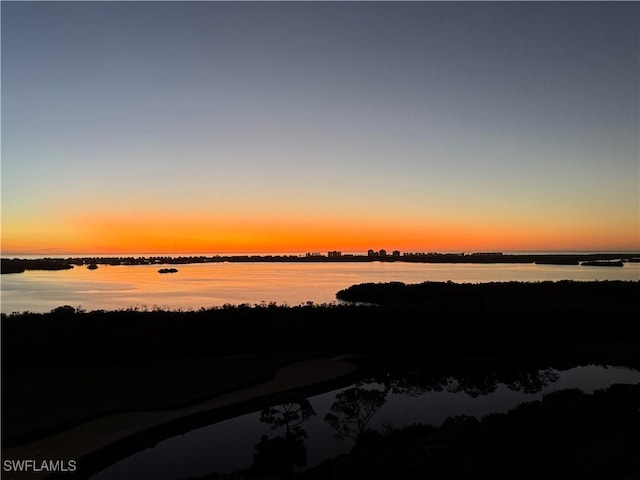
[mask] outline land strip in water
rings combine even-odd
[[[577,253],[557,254],[504,254],[499,252],[459,253],[431,253],[393,252],[389,255],[384,251],[373,251],[366,255],[350,254],[343,254],[339,252],[328,252],[327,254],[309,253],[302,255],[226,255],[204,256],[145,256],[135,257],[131,256],[121,257],[114,256],[25,259],[21,258],[1,258],[0,269],[1,274],[21,273],[27,270],[60,270],[69,269],[79,266],[87,266],[94,268],[100,265],[171,265],[209,263],[293,263],[297,262],[314,263],[329,262],[334,263],[393,262],[422,263],[435,263],[506,264],[533,264],[577,265],[585,262],[591,266],[608,265],[604,262],[617,261],[618,267],[627,262],[640,262],[640,252]]]

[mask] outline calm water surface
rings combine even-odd
[[[263,434],[272,438],[283,433],[283,428],[274,430],[260,420],[260,412],[254,412],[200,428],[168,439],[128,457],[93,476],[91,480],[115,480],[149,478],[160,480],[174,480],[203,475],[216,471],[225,472],[246,468],[251,464],[255,447]],[[606,388],[615,383],[625,383],[634,384],[640,382],[640,372],[623,368],[595,366],[584,366],[562,371],[552,370],[546,372],[549,382],[534,394],[514,389],[500,382],[491,393],[477,395],[459,390],[456,379],[451,379],[450,386],[440,391],[427,391],[414,395],[388,393],[384,405],[377,411],[370,424],[370,428],[381,430],[387,422],[396,427],[417,423],[439,425],[448,417],[458,415],[471,415],[479,418],[490,413],[507,411],[523,402],[540,399],[543,394],[567,388],[579,388],[587,393],[592,393],[595,389]],[[346,387],[308,398],[316,414],[302,424],[306,433],[307,467],[312,467],[327,459],[349,451],[353,445],[353,440],[338,440],[324,418],[336,397]],[[381,384],[366,384],[361,386],[368,389],[383,389]]]
[[[590,267],[524,264],[426,264],[370,262],[366,263],[222,263],[175,265],[179,272],[171,274],[158,274],[158,265],[118,266],[100,266],[96,271],[81,267],[59,271],[29,271],[1,276],[1,312],[6,313],[27,311],[45,312],[61,305],[79,306],[88,310],[130,308],[196,309],[229,304],[275,302],[279,304],[297,305],[305,302],[326,303],[334,302],[336,291],[357,283],[397,281],[416,283],[427,281],[482,282],[501,281],[586,280],[640,280],[640,263],[628,263],[623,267]]]

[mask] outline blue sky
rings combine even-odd
[[[2,203],[3,251],[126,250],[305,250],[308,243],[317,248],[496,249],[636,249],[640,248],[639,84],[639,3],[629,2],[2,2]]]

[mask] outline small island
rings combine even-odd
[[[158,273],[164,274],[169,273],[177,273],[178,271],[178,269],[174,268],[162,268],[158,270]]]
[[[623,267],[624,265],[623,260],[596,260],[594,261],[585,261],[580,264],[583,266],[587,266],[608,267]]]

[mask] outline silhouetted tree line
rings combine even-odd
[[[4,274],[13,273],[21,273],[27,270],[61,270],[74,268],[72,264],[66,260],[52,259],[36,259],[32,260],[18,259],[6,259],[4,258],[0,260],[0,272]]]
[[[381,304],[413,303],[424,303],[435,304],[439,302],[449,302],[454,299],[465,302],[473,302],[473,305],[479,307],[500,302],[507,304],[520,301],[530,301],[545,308],[557,306],[564,304],[577,307],[586,302],[611,302],[611,307],[628,297],[637,296],[640,291],[640,282],[626,281],[600,281],[585,282],[564,280],[566,281],[518,282],[458,283],[450,282],[425,282],[418,284],[406,284],[402,282],[372,283],[356,284],[336,293],[336,297],[341,300],[348,301]]]
[[[142,265],[185,264],[235,262],[240,263],[252,262],[259,263],[304,262],[308,263],[327,262],[370,262],[374,261],[389,262],[434,263],[462,263],[485,264],[524,263],[577,265],[581,262],[591,262],[617,260],[630,261],[637,261],[637,253],[615,253],[583,254],[560,254],[556,255],[542,254],[519,255],[488,253],[467,254],[463,253],[406,253],[402,255],[322,255],[231,255],[197,256],[105,257],[81,257],[33,259],[1,258],[0,273],[20,273],[26,270],[57,270],[71,268],[75,265]]]
[[[417,354],[433,356],[464,356],[539,355],[618,342],[637,360],[640,352],[640,282],[547,282],[532,284],[514,282],[472,285],[443,283],[406,286],[399,284],[353,286],[350,292],[372,292],[376,295],[355,295],[359,300],[376,301],[381,305],[304,305],[289,307],[272,304],[231,306],[193,311],[144,311],[135,309],[87,312],[68,306],[59,307],[48,313],[2,314],[2,351],[4,368],[32,365],[102,364],[134,361],[188,358],[222,355],[305,352],[342,352],[364,354]],[[608,355],[623,351],[618,344]],[[416,302],[414,292],[423,300]]]

